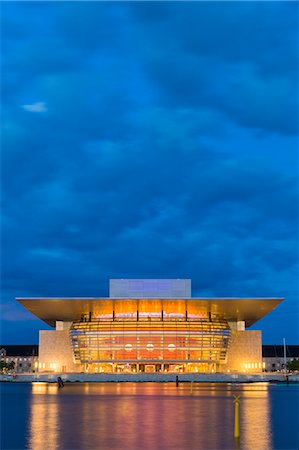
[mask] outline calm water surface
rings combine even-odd
[[[58,389],[56,384],[42,383],[2,383],[1,390],[2,397],[1,412],[2,425],[1,436],[2,441],[1,449],[64,450],[86,449],[112,450],[116,449],[131,450],[153,450],[157,449],[174,450],[211,450],[236,449],[257,450],[284,449],[295,450],[299,449],[298,430],[298,404],[299,384],[245,384],[241,385],[198,383],[194,384],[192,395],[189,383],[182,383],[177,389],[174,383],[66,383],[64,389]],[[232,399],[233,394],[241,394],[240,416],[241,420],[241,438],[239,443],[235,442],[233,436],[234,409]]]

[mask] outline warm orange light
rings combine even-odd
[[[190,321],[187,325],[184,321],[164,322],[163,327],[159,321],[142,320],[132,322],[128,321],[126,335],[123,334],[123,321],[105,322],[101,323],[101,332],[99,332],[99,325],[95,322],[75,322],[72,327],[72,341],[78,349],[76,356],[77,362],[88,361],[94,363],[106,360],[146,360],[151,352],[151,359],[158,361],[172,359],[175,352],[175,359],[182,360],[208,360],[212,357],[216,361],[224,362],[227,349],[227,339],[229,332],[225,323],[213,321],[212,330],[210,322],[204,321],[199,323]],[[139,308],[139,320],[141,312]]]

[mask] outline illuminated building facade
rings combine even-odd
[[[181,279],[169,280],[110,280],[109,298],[47,298],[31,299],[19,298],[18,301],[27,309],[49,325],[57,328],[52,331],[40,331],[39,350],[39,370],[44,371],[97,373],[102,372],[218,372],[238,371],[257,372],[262,370],[262,344],[260,331],[246,329],[277,306],[283,299],[217,298],[191,298],[191,280]]]
[[[13,362],[15,367],[10,371],[18,373],[34,373],[38,366],[38,345],[0,345],[0,362],[10,363]]]

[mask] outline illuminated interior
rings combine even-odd
[[[109,321],[101,322],[97,320],[87,322],[79,321],[73,323],[70,332],[76,362],[83,364],[102,363],[140,363],[144,362],[153,363],[199,363],[225,363],[230,334],[230,329],[226,321],[213,319],[209,320],[191,321],[169,320],[159,321],[153,320],[147,321]]]
[[[72,346],[76,363],[83,364],[88,371],[107,371],[116,369],[130,371],[162,370],[169,366],[178,365],[184,370],[200,362],[203,366],[220,364],[226,362],[231,331],[227,321],[208,312],[199,305],[194,304],[187,305],[186,300],[160,299],[126,299],[122,300],[118,299],[111,302],[103,302],[100,308],[91,315],[82,315],[81,320],[73,321],[70,331]]]

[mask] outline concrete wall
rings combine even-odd
[[[63,373],[47,374],[40,373],[36,374],[19,374],[14,378],[12,375],[0,374],[0,381],[23,382],[48,382],[53,383],[52,388],[58,388],[57,383],[57,377],[61,376],[62,380],[73,382],[79,381],[84,382],[171,382],[175,383],[177,374],[180,382],[179,385],[180,389],[185,389],[185,393],[190,393],[190,385],[183,384],[189,381],[198,382],[210,382],[237,383],[250,382],[287,381],[286,375],[281,373],[270,373],[248,374],[243,373],[239,374],[228,373],[224,374],[216,373],[212,374],[186,373],[181,374],[169,373],[165,374],[155,373],[131,374],[119,374],[113,373],[89,374]],[[299,382],[299,375],[293,374],[288,374],[288,381],[293,382]],[[41,393],[44,389],[46,393],[51,386],[45,386],[37,385],[36,388]],[[193,394],[197,393],[195,384],[193,387]],[[67,383],[64,388],[67,389]]]
[[[221,369],[224,371],[251,372],[262,372],[262,338],[260,330],[254,330],[240,331],[232,330],[232,336],[230,346],[228,350],[227,364]]]
[[[39,333],[39,372],[47,371],[66,372],[81,372],[81,366],[75,364],[73,360],[73,354],[68,330],[54,330],[49,331],[41,330]]]

